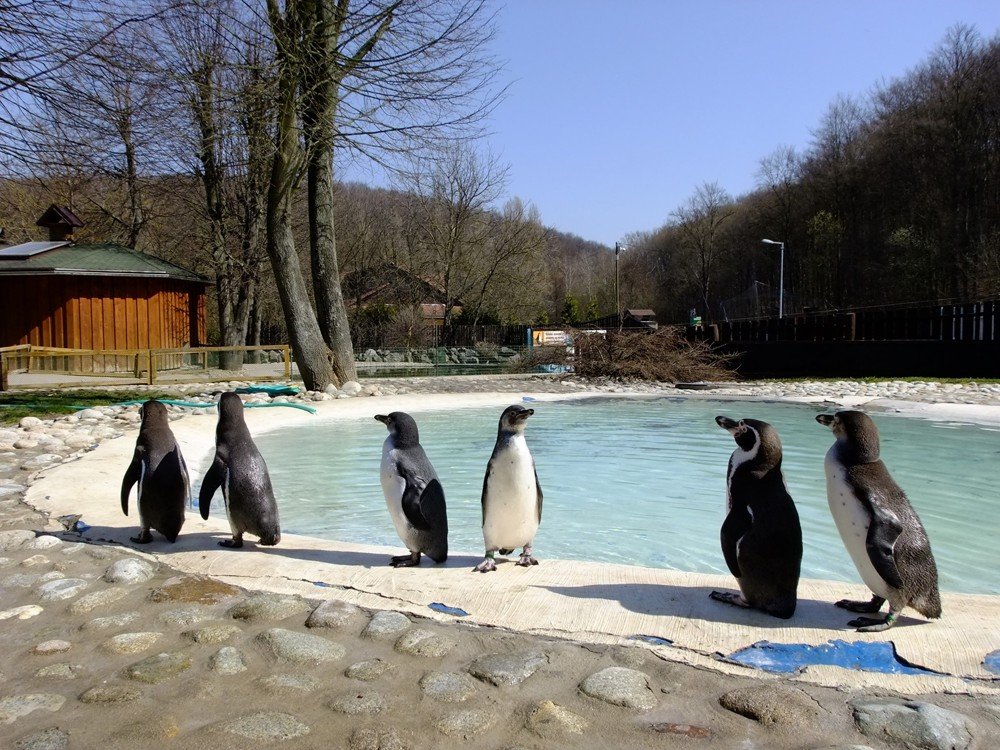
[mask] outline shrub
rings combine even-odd
[[[680,382],[732,380],[736,374],[727,367],[732,357],[714,353],[707,342],[688,342],[676,327],[664,327],[653,333],[609,332],[605,335],[597,334],[580,334],[575,337],[575,373],[585,377],[607,377],[617,379],[636,379],[675,383]]]

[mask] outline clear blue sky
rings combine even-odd
[[[507,63],[504,79],[512,84],[489,124],[491,135],[484,147],[511,165],[506,198],[515,196],[538,207],[543,224],[610,246],[632,232],[654,230],[665,224],[701,183],[716,181],[734,197],[754,189],[759,160],[785,144],[805,152],[821,119],[838,94],[863,96],[880,82],[899,77],[924,61],[956,23],[972,24],[985,38],[1000,33],[1000,0],[572,0],[496,0],[498,33],[493,52]],[[372,165],[345,163],[344,178],[383,186],[390,181]]]
[[[954,23],[974,24],[985,37],[1000,33],[1000,0],[885,0],[822,2],[815,0],[618,0],[508,0],[500,9],[497,54],[506,60],[512,88],[494,116],[490,145],[512,168],[508,193],[538,206],[544,224],[610,245],[630,232],[657,229],[704,182],[716,181],[735,196],[753,189],[759,159],[785,143],[806,150],[813,130],[837,94],[865,94],[877,82],[900,76],[924,60]]]

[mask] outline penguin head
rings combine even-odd
[[[737,421],[725,416],[716,416],[716,423],[731,434],[739,447],[742,451],[751,452],[756,451],[756,461],[769,467],[780,462],[782,454],[781,442],[777,432],[769,423],[754,419],[742,419]]]
[[[517,405],[511,405],[505,409],[500,418],[499,423],[498,431],[502,433],[506,432],[523,433],[527,419],[534,414],[534,410]]]
[[[856,462],[868,463],[879,460],[880,451],[878,430],[873,420],[864,412],[853,410],[839,411],[832,415],[826,414],[816,415],[816,421],[821,424],[830,428],[836,438],[848,455]]]
[[[396,447],[403,448],[419,444],[419,434],[416,422],[408,413],[396,411],[386,415],[375,415],[375,419],[385,424]]]
[[[157,424],[162,424],[167,422],[167,410],[164,404],[154,399],[150,399],[141,406],[139,412],[141,419],[141,426]]]
[[[242,421],[244,407],[242,401],[237,393],[231,391],[220,394],[218,404],[218,409],[220,421],[231,421],[235,420]]]

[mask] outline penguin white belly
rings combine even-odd
[[[828,453],[825,462],[828,502],[832,515],[844,544],[864,582],[874,594],[888,600],[892,588],[875,569],[869,556],[866,544],[871,517],[868,511],[855,495],[853,489],[847,481],[845,467],[834,457],[832,448]]]
[[[387,438],[383,446],[383,454],[381,464],[380,479],[388,510],[394,526],[401,540],[408,545],[411,536],[415,530],[406,518],[402,508],[402,498],[406,489],[406,481],[398,472],[394,449],[391,438]]]
[[[511,440],[511,444],[495,458],[486,488],[486,503],[483,530],[485,544],[488,549],[497,548],[512,549],[531,544],[537,532],[538,525],[537,504],[537,488],[533,463],[524,438],[518,435]]]

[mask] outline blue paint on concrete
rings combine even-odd
[[[814,665],[825,665],[870,672],[925,675],[938,674],[933,671],[909,665],[898,657],[891,642],[877,642],[857,641],[850,643],[838,639],[821,645],[771,643],[767,641],[762,641],[730,654],[727,659],[743,665],[778,673],[793,673]]]
[[[983,662],[984,667],[989,671],[1000,675],[1000,650],[996,650],[986,655]]]
[[[630,639],[639,640],[653,645],[672,646],[673,642],[672,640],[656,636],[643,634],[632,635]]]
[[[432,610],[443,613],[459,617],[469,616],[469,612],[457,607],[452,607],[440,602],[433,602],[428,605]]]

